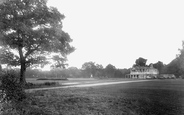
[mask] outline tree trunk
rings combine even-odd
[[[20,76],[20,84],[22,84],[24,86],[26,82],[25,78],[25,74],[26,70],[25,62],[23,62],[21,63]]]
[[[19,83],[23,86],[24,86],[26,82],[25,77],[26,66],[25,57],[23,55],[22,49],[23,48],[19,47],[19,51],[20,61],[21,66],[20,71],[20,76]]]

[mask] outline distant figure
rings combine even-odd
[[[93,75],[91,74],[90,78],[93,78]]]

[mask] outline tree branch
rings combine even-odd
[[[25,55],[25,58],[27,58],[27,56],[28,56],[39,48],[40,44],[38,46],[33,49],[30,49],[30,47]]]

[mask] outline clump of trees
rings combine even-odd
[[[144,66],[144,67],[148,65],[146,65],[147,59],[145,59],[141,57],[140,56],[137,60],[136,58],[135,65],[134,63],[133,67],[138,66]]]
[[[129,71],[128,69],[117,69],[114,65],[110,64],[108,64],[105,68],[101,65],[100,64],[96,64],[93,62],[87,62],[82,65],[82,70],[85,75],[86,76],[90,77],[105,78],[116,78],[114,77],[120,78],[124,78],[125,76]]]
[[[98,78],[124,78],[126,74],[130,73],[129,72],[129,69],[118,69],[114,66],[112,64],[108,64],[105,68],[100,64],[96,64],[95,62],[86,62],[81,66],[83,67],[79,69],[75,67],[63,68],[53,68],[49,71],[43,71],[39,69],[36,69],[28,68],[26,72],[26,77],[33,78],[91,78],[89,77]]]

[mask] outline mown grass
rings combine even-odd
[[[101,86],[90,88],[72,88],[52,90],[38,91],[28,94],[34,98],[31,103],[31,104],[43,110],[51,111],[51,115],[180,115],[184,114],[184,80],[156,80],[152,81],[136,83],[121,84],[115,85]]]

